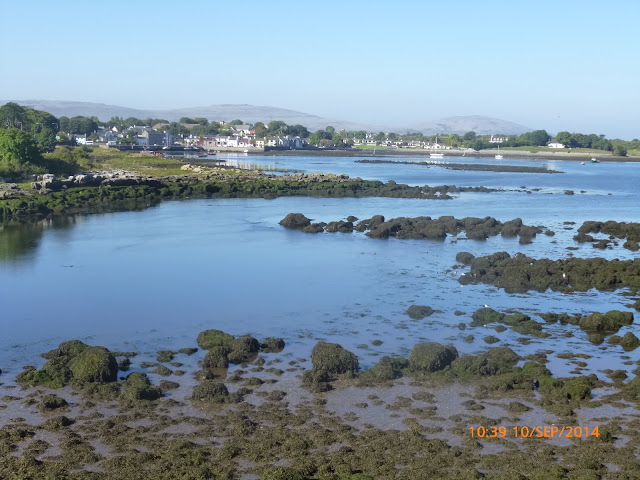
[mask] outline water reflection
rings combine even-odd
[[[8,262],[17,261],[29,257],[38,249],[43,232],[49,229],[65,230],[69,231],[80,220],[81,216],[65,216],[40,220],[36,222],[23,223],[19,222],[13,222],[0,224],[0,262]]]

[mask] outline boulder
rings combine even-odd
[[[198,385],[194,387],[191,399],[215,403],[224,403],[230,395],[225,385],[221,382],[210,380],[204,380]]]
[[[492,323],[496,323],[500,322],[504,317],[504,315],[488,307],[484,307],[477,310],[472,314],[472,319],[471,326],[481,326]]]
[[[471,262],[475,257],[474,255],[468,252],[457,252],[455,259],[457,260],[455,261],[464,265],[469,265]]]
[[[137,400],[147,400],[151,401],[160,398],[162,395],[162,391],[160,388],[151,386],[150,382],[146,374],[137,372],[129,375],[123,383],[123,387],[122,396],[124,400],[134,401]]]
[[[454,346],[450,345],[445,346],[435,342],[423,342],[415,345],[409,357],[409,365],[412,370],[424,372],[433,372],[441,370],[451,364],[458,356],[457,350]]]
[[[230,347],[220,346],[214,346],[208,351],[203,360],[202,364],[204,368],[228,368],[229,362],[228,355],[230,351]]]
[[[286,217],[279,222],[279,224],[286,228],[293,229],[302,229],[310,225],[312,221],[300,213],[289,213]]]
[[[407,309],[406,314],[408,315],[413,319],[418,320],[422,319],[431,315],[435,312],[433,310],[431,307],[422,305],[412,305]]]
[[[261,349],[266,351],[273,352],[278,352],[282,351],[285,347],[285,341],[281,338],[271,337],[267,337],[264,341],[260,346]]]
[[[339,344],[323,342],[319,342],[312,350],[311,359],[314,370],[325,372],[329,374],[334,374],[355,373],[359,368],[359,363],[357,357],[351,352],[345,349]]]
[[[245,336],[234,339],[229,348],[230,348],[228,355],[229,362],[235,364],[239,364],[248,360],[258,352],[260,348],[260,344],[255,338],[248,336]]]
[[[72,359],[69,363],[69,367],[74,381],[81,383],[91,382],[97,382],[102,383],[115,381],[117,378],[118,366],[114,356],[106,348],[98,346],[92,346],[85,349]]]
[[[208,350],[215,346],[230,346],[234,339],[235,338],[231,335],[216,329],[210,329],[199,333],[197,338],[197,342],[200,347],[206,350]]]

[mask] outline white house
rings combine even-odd
[[[491,135],[490,140],[489,138],[489,143],[502,143],[506,141],[507,141],[507,137],[497,136]]]
[[[561,143],[557,143],[554,142],[550,143],[548,145],[549,148],[565,148],[565,145]]]

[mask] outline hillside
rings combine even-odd
[[[95,116],[104,122],[114,116],[143,118],[160,118],[175,122],[182,117],[203,117],[210,120],[227,121],[238,119],[248,123],[262,122],[267,123],[273,120],[280,120],[290,125],[299,124],[305,126],[312,132],[330,125],[337,129],[394,132],[403,133],[410,131],[421,132],[428,135],[457,133],[463,134],[469,131],[474,131],[479,134],[521,134],[532,129],[504,120],[483,116],[467,116],[449,117],[415,126],[396,126],[368,124],[322,117],[292,110],[268,106],[258,106],[243,104],[226,104],[165,110],[145,110],[99,103],[66,101],[30,100],[1,100],[0,105],[11,101],[40,110],[49,112],[56,116]]]

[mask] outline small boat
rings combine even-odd
[[[585,162],[581,162],[581,165],[585,165]]]
[[[430,153],[430,158],[443,158],[444,156],[444,154],[442,153]]]
[[[593,158],[591,158],[591,163],[600,163],[595,157]]]

